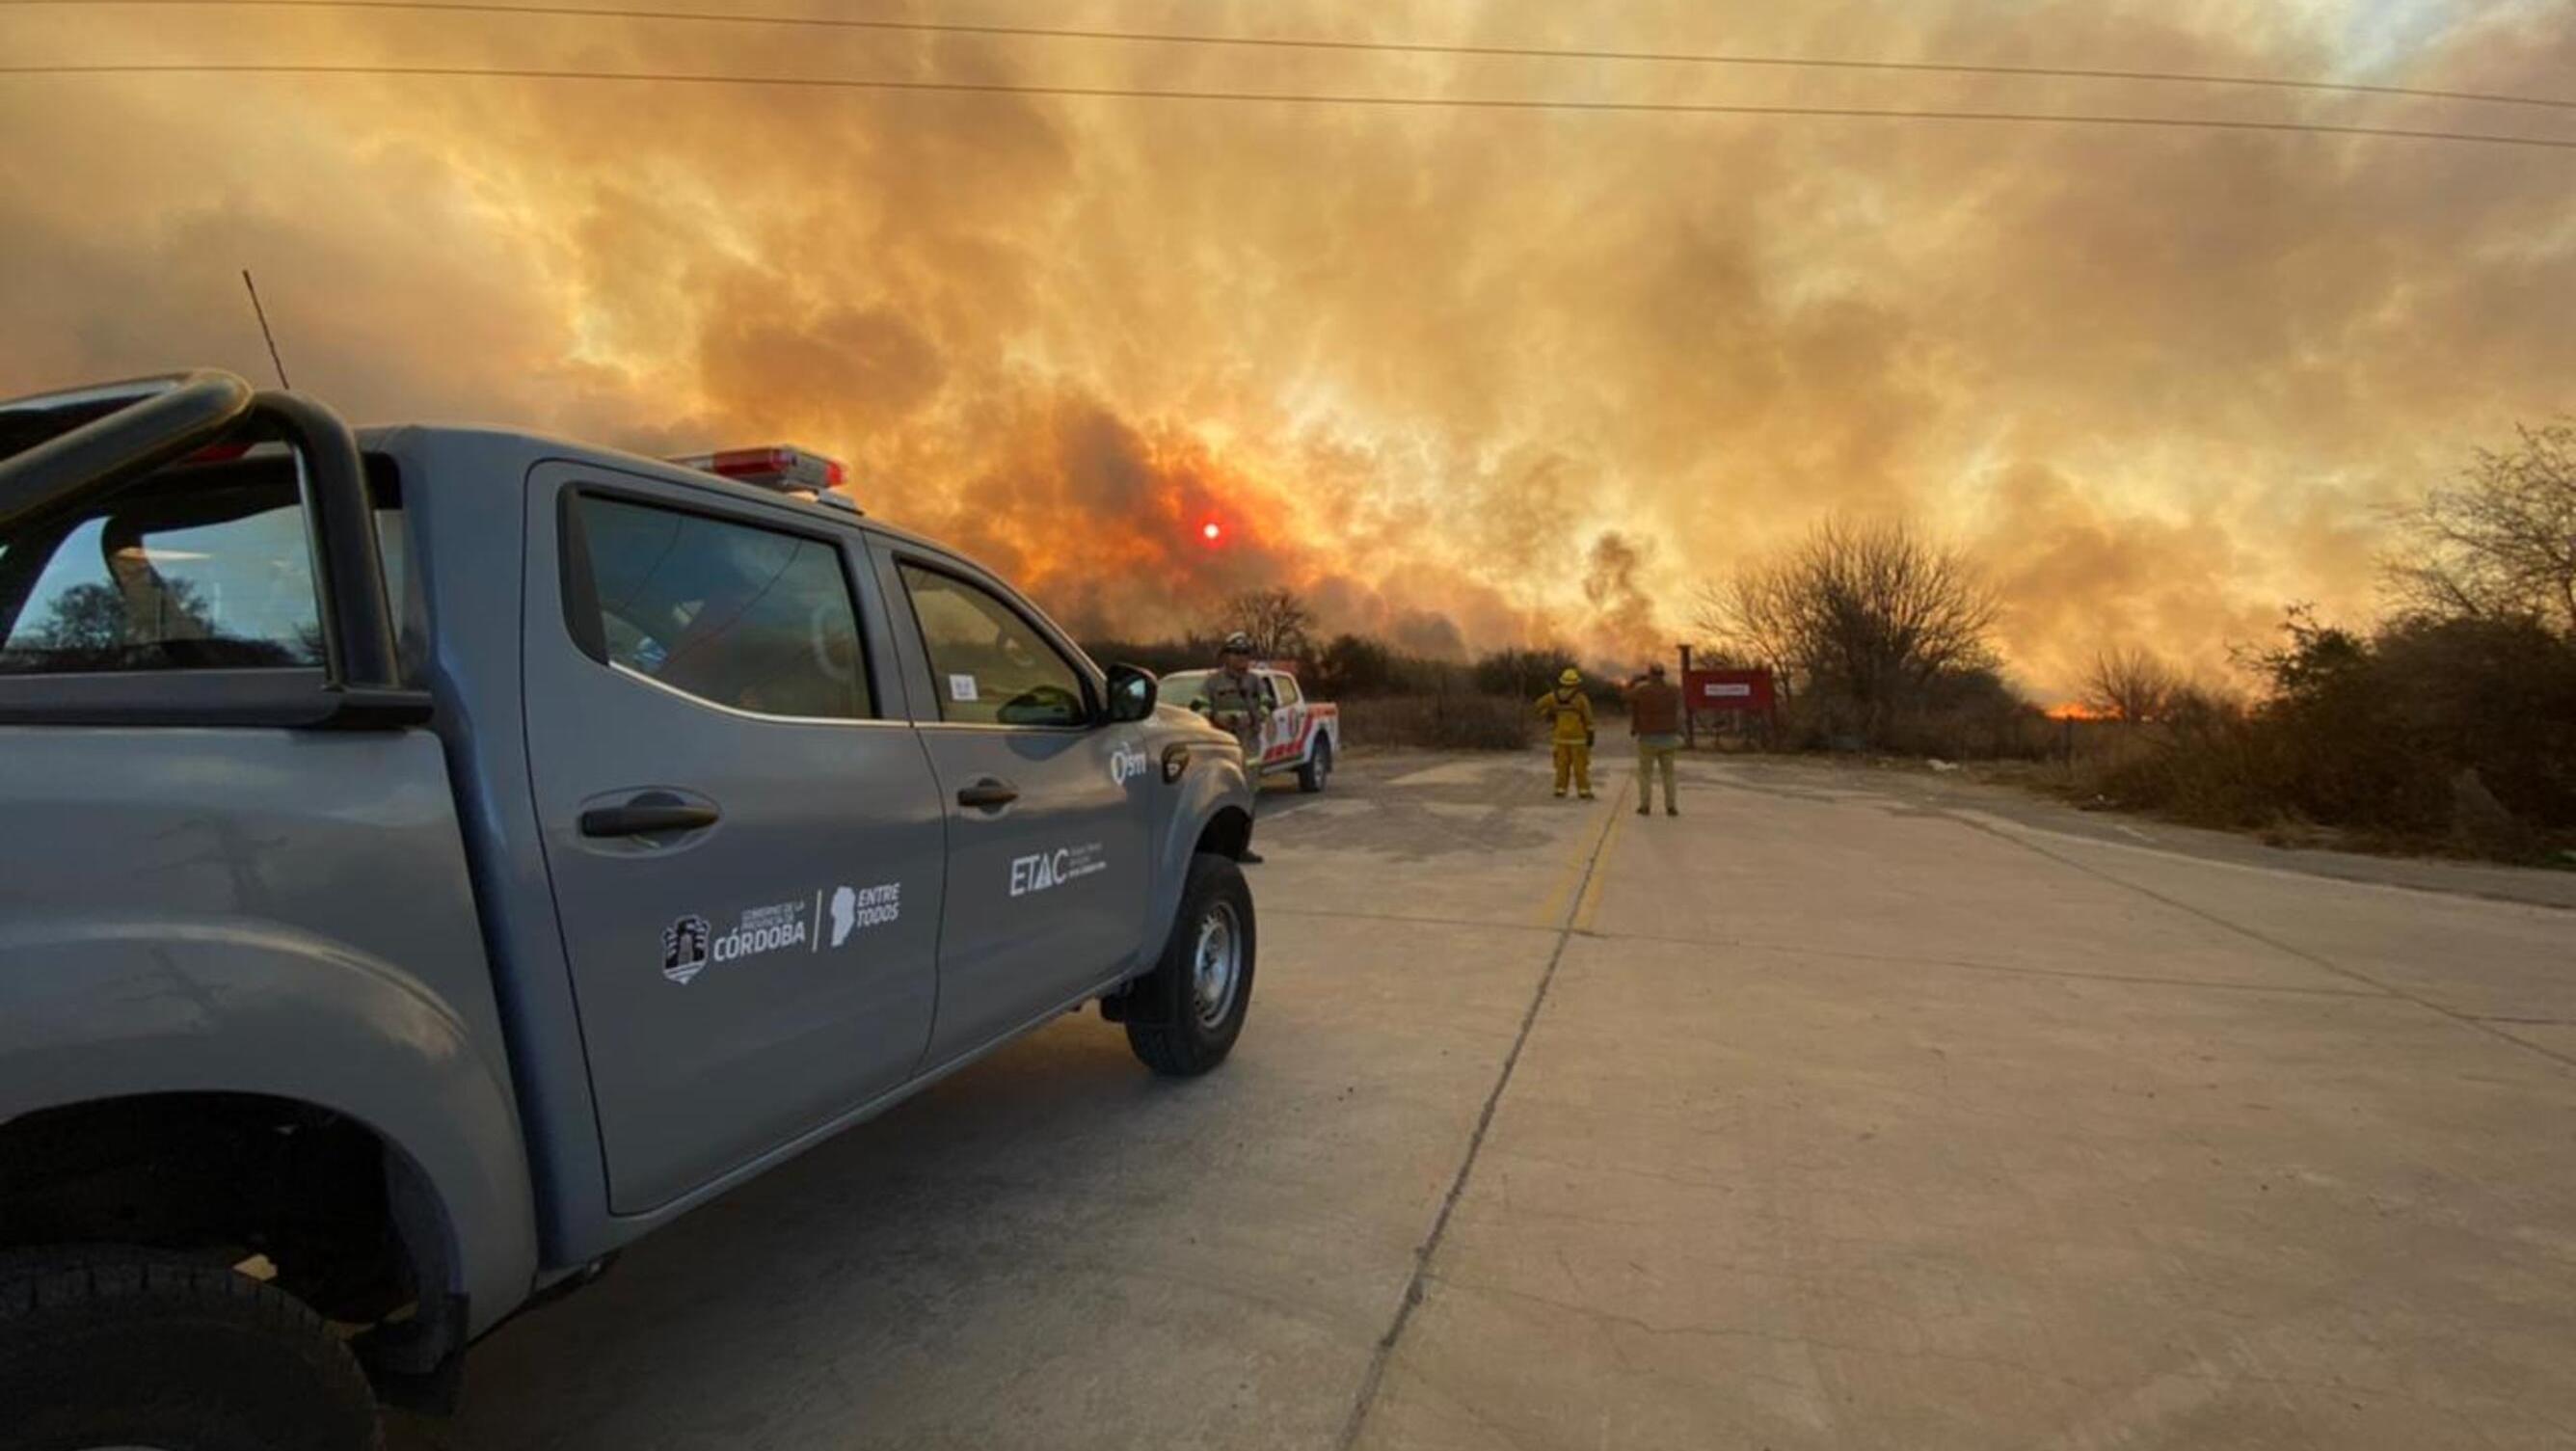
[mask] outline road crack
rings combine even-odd
[[[1386,1332],[1379,1338],[1359,1386],[1337,1447],[1344,1451],[1356,1445],[1382,1385],[1385,1373],[1415,1310],[1425,1296],[1433,1260],[1468,1185],[1498,1109],[1575,932],[1574,923],[1617,821],[1615,793],[1606,795],[1581,876],[1556,930],[1556,940],[1495,1080],[1484,1101],[1459,1166],[1424,1239],[1415,1249],[1413,1267]]]

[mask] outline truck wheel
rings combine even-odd
[[[153,1448],[157,1451],[378,1451],[383,1439],[369,1382],[352,1355],[318,1315],[281,1291],[222,1267],[154,1251],[105,1248],[0,1255],[0,1451],[90,1451],[94,1448]]]
[[[1331,737],[1318,734],[1309,758],[1298,770],[1298,783],[1301,792],[1318,793],[1325,788],[1333,766]]]
[[[1126,1028],[1132,1050],[1149,1068],[1163,1076],[1186,1077],[1206,1073],[1225,1059],[1240,1033],[1252,993],[1256,952],[1255,922],[1250,894],[1237,863],[1225,857],[1203,852],[1192,858],[1174,930],[1157,968],[1138,987],[1159,999],[1161,1022],[1127,1021]]]

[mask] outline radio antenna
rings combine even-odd
[[[289,382],[250,270],[244,267],[241,274],[253,306],[256,317],[282,389],[292,389]]]

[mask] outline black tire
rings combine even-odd
[[[1318,733],[1308,760],[1297,769],[1298,784],[1301,791],[1307,793],[1318,793],[1325,789],[1333,767],[1331,737]]]
[[[1225,1059],[1240,1034],[1252,994],[1257,943],[1251,895],[1237,863],[1226,857],[1203,852],[1192,858],[1171,938],[1157,967],[1133,990],[1146,998],[1146,1012],[1128,1019],[1125,1027],[1132,1050],[1155,1074],[1191,1078],[1209,1072]],[[1199,967],[1206,926],[1217,914],[1225,914],[1238,953],[1223,1007],[1211,1013],[1201,995]]]
[[[383,1436],[371,1387],[354,1357],[320,1317],[291,1296],[221,1266],[148,1250],[104,1248],[0,1254],[0,1451],[84,1451],[100,1447],[147,1447],[170,1451],[380,1451]]]

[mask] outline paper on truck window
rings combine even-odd
[[[976,677],[971,674],[952,673],[947,678],[952,701],[973,702],[979,699]]]

